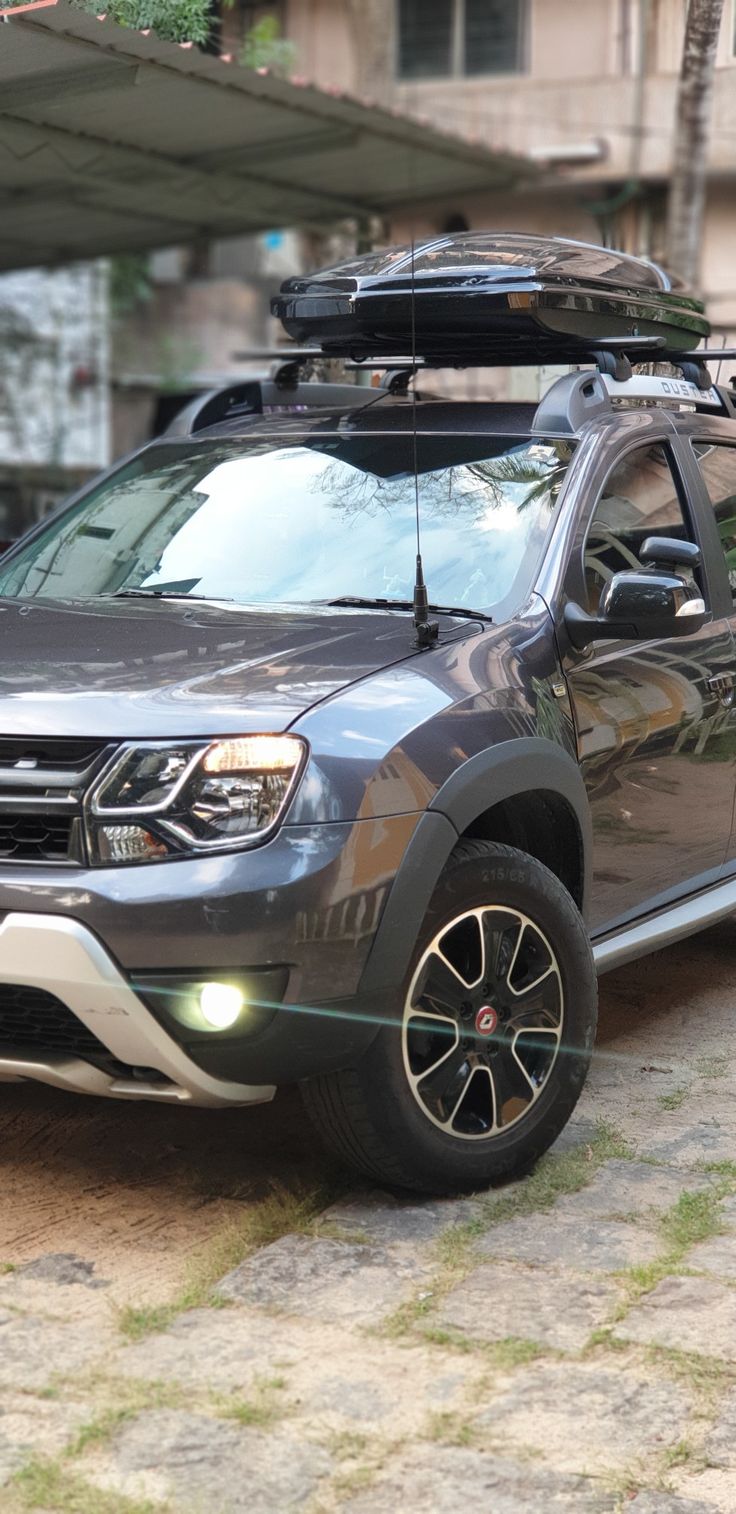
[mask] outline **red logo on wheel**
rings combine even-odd
[[[482,1006],[476,1014],[475,1022],[475,1026],[477,1033],[483,1036],[489,1036],[496,1030],[498,1023],[498,1013],[490,1006]]]

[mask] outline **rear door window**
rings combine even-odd
[[[736,604],[736,446],[707,442],[694,442],[693,447],[703,481],[714,511],[734,604]]]

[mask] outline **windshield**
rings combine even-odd
[[[0,596],[84,599],[140,589],[248,604],[325,603],[340,597],[412,599],[416,548],[414,449],[412,435],[314,435],[302,440],[233,439],[161,444],[146,451],[56,517],[32,540],[19,548],[0,569]],[[508,610],[531,585],[572,449],[568,442],[471,436],[424,435],[417,438],[418,486],[424,571],[432,604],[488,611]]]

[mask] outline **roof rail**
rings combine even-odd
[[[622,380],[611,374],[588,370],[568,374],[557,380],[543,398],[536,410],[532,426],[534,432],[552,432],[575,433],[589,420],[612,411],[614,400],[648,402],[675,408],[686,407],[719,412],[731,418],[736,418],[733,396],[724,388],[711,385],[705,389],[692,379],[639,374]]]
[[[283,413],[336,408],[360,408],[381,396],[386,390],[351,383],[343,384],[284,381],[280,373],[275,380],[252,379],[210,391],[197,396],[178,413],[162,435],[167,437],[190,436],[217,424],[243,416],[270,413]]]

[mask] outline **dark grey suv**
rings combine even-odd
[[[736,419],[729,391],[713,389],[693,345],[703,334],[696,307],[647,265],[586,248],[570,273],[568,243],[453,238],[431,247],[431,270],[465,271],[465,289],[435,290],[437,325],[418,304],[412,365],[452,362],[453,300],[486,295],[495,361],[552,355],[585,365],[558,381],[540,404],[423,400],[397,351],[407,332],[387,307],[386,277],[406,300],[406,263],[386,261],[376,323],[349,285],[357,264],[313,290],[285,290],[285,317],[303,341],[331,300],[322,346],[362,359],[387,347],[381,389],[300,382],[287,370],[275,386],[245,384],[197,403],[171,433],[105,476],[21,541],[0,563],[0,1076],[111,1096],[230,1106],[269,1100],[279,1084],[298,1081],[322,1134],[348,1160],[382,1181],[426,1191],[471,1190],[525,1169],[557,1136],[580,1094],[596,1029],[596,973],[698,928],[736,906],[734,644],[736,564]],[[663,355],[679,366],[671,378],[631,377],[631,364]],[[415,584],[418,515],[429,610]],[[416,251],[410,295],[427,292]]]

